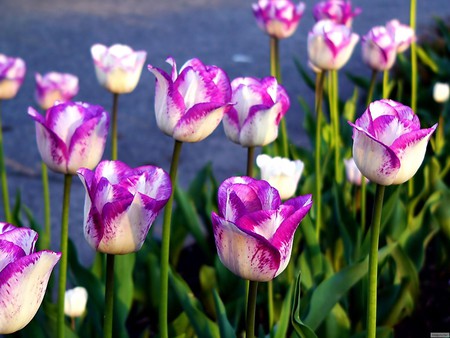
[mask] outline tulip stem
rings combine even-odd
[[[417,111],[417,92],[418,84],[417,77],[418,73],[417,54],[417,48],[415,39],[413,39],[411,45],[411,108],[414,113],[418,112]],[[416,0],[410,0],[410,26],[415,33],[416,30],[416,4],[417,4]],[[408,195],[410,199],[414,194],[414,178],[412,177],[408,182]]]
[[[332,70],[329,74],[331,78],[331,85],[332,83],[331,90],[331,112],[333,128],[334,137],[335,163],[335,178],[336,182],[340,184],[343,180],[342,171],[339,169],[343,167],[341,166],[340,151],[340,136],[338,100],[338,74],[336,70]]]
[[[366,106],[369,106],[373,99],[374,90],[376,82],[376,79],[378,72],[375,70],[372,71],[371,79],[370,83],[367,97]]]
[[[65,174],[64,179],[64,188],[63,203],[61,227],[61,238],[60,247],[61,253],[59,277],[58,302],[57,325],[58,338],[64,337],[64,328],[65,324],[64,309],[64,303],[66,284],[67,273],[68,251],[69,208],[70,206],[70,194],[72,178],[72,174]]]
[[[316,87],[316,105],[315,109],[316,113],[316,123],[315,156],[315,184],[316,196],[315,200],[316,212],[316,236],[319,241],[320,236],[321,220],[321,181],[322,177],[321,172],[321,136],[322,114],[322,109],[323,89],[325,77],[325,71],[321,71],[317,76]]]
[[[47,165],[43,162],[41,162],[41,177],[43,190],[44,206],[44,212],[45,236],[43,236],[44,241],[43,246],[44,249],[49,249],[51,240],[51,217],[50,198],[49,185],[48,174],[48,170]]]
[[[176,185],[177,170],[182,144],[180,141],[175,141],[170,169],[170,176],[173,189],[171,196],[166,204],[164,212],[162,233],[161,254],[161,265],[160,288],[160,315],[159,319],[160,329],[160,337],[164,338],[168,338],[168,287],[169,265],[170,234],[171,228],[172,209],[173,207],[174,192]]]
[[[257,294],[258,282],[256,281],[250,281],[249,284],[248,302],[246,303],[248,304],[246,318],[246,338],[253,338],[256,336],[254,335],[255,329],[255,318],[256,306]]]
[[[272,329],[274,324],[274,311],[273,292],[273,281],[271,280],[267,282],[268,302],[268,319],[269,331],[270,333]]]
[[[278,84],[281,84],[282,80],[281,75],[281,71],[279,53],[279,39],[275,37],[270,37],[270,57],[271,75],[277,79]],[[281,143],[281,156],[286,158],[289,156],[288,141],[286,122],[284,116],[280,122],[280,138],[278,143]]]
[[[378,258],[378,249],[380,229],[381,218],[385,186],[377,184],[376,189],[373,212],[371,224],[371,233],[369,259],[369,284],[367,297],[368,301],[367,320],[367,338],[376,338],[376,328],[377,306],[377,280]]]
[[[113,321],[114,289],[114,272],[115,254],[107,254],[106,256],[107,260],[106,265],[106,276],[105,299],[105,303],[104,326],[104,338],[111,338],[113,329]]]
[[[254,157],[255,147],[251,146],[249,148],[248,146],[247,159],[247,168],[246,175],[250,177],[253,177],[254,167]]]
[[[1,114],[1,105],[2,101],[0,99],[0,172],[2,188],[3,203],[4,207],[5,218],[8,223],[12,223],[11,211],[10,210],[9,196],[6,170],[4,158],[3,139],[2,123]]]
[[[118,135],[117,137],[118,132],[117,131],[118,127],[117,126],[118,104],[118,100],[119,94],[115,93],[113,93],[113,98],[112,119],[112,141],[111,139],[112,152],[111,159],[113,160],[117,160],[118,156],[118,148],[117,144],[118,140],[117,141]]]
[[[383,79],[382,94],[382,98],[384,99],[388,99],[389,97],[389,89],[388,91],[389,83],[389,72],[387,69],[383,71]]]

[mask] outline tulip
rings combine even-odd
[[[23,328],[31,321],[37,312],[42,302],[52,270],[60,258],[61,254],[51,251],[43,251],[35,252],[35,246],[38,236],[36,232],[28,228],[19,228],[7,223],[0,223],[0,334],[7,334],[15,332]]]
[[[330,20],[319,20],[314,26],[312,30],[308,35],[308,51],[309,61],[316,67],[323,70],[337,70],[343,67],[350,58],[355,46],[359,40],[359,36],[351,31],[349,27],[341,24],[337,24]]]
[[[273,158],[265,154],[257,155],[256,162],[261,171],[261,179],[265,180],[273,187],[278,190],[281,199],[286,200],[294,195],[299,181],[304,168],[303,162],[299,160],[292,161],[287,158],[275,157]]]
[[[344,162],[346,173],[347,180],[352,184],[359,186],[361,186],[362,180],[362,175],[355,162],[353,158],[348,158],[350,159],[345,159]],[[370,181],[366,178],[364,178],[366,182]]]
[[[415,41],[415,35],[414,31],[411,27],[407,25],[402,24],[397,20],[395,19],[390,21],[386,24],[386,28],[393,38],[397,46],[397,53],[401,53],[408,49],[412,42]]]
[[[379,71],[389,70],[393,65],[395,61],[397,53],[397,45],[391,33],[383,26],[375,26],[362,38],[362,54],[363,60],[372,70]]]
[[[65,292],[64,310],[64,314],[72,318],[81,317],[85,311],[88,298],[87,290],[83,287],[76,287]]]
[[[83,183],[86,190],[84,222],[84,235],[91,247],[100,252],[111,254],[124,254],[138,251],[141,247],[153,222],[170,197],[172,190],[169,176],[166,172],[159,168],[152,166],[143,166],[133,169],[119,161],[102,161],[94,171],[84,168],[78,169],[78,175]]]
[[[167,61],[173,68],[170,76],[164,71],[149,64],[148,69],[156,76],[155,105],[156,121],[159,128],[166,134],[181,142],[199,142],[211,134],[222,120],[224,114],[230,107],[231,88],[228,77],[223,70],[215,66],[204,65],[199,59],[191,59],[185,63],[177,75],[177,67],[174,59],[168,57]]]
[[[289,0],[259,0],[258,2],[252,5],[254,15],[261,30],[265,32],[270,36],[280,39],[286,38],[290,36],[294,33],[303,14],[305,7],[304,3],[300,2],[296,5]]]
[[[289,108],[290,104],[289,98],[284,88],[278,84],[274,77],[268,77],[260,79],[249,77],[235,78],[231,83],[232,91],[232,101],[236,104],[229,109],[223,120],[224,129],[227,136],[230,140],[245,147],[262,146],[266,145],[274,141],[278,135],[278,126],[281,120]]]
[[[26,69],[25,62],[21,58],[17,58],[9,57],[3,54],[0,54],[0,100],[7,99],[11,99],[15,97],[19,89],[23,82],[25,75]]]
[[[130,93],[135,89],[139,80],[146,57],[147,53],[144,51],[135,51],[127,45],[115,44],[109,47],[101,44],[94,44],[91,48],[91,53],[94,63],[97,78],[100,84],[112,93],[119,94]]]
[[[360,14],[362,9],[356,7],[353,11],[351,1],[337,0],[328,0],[326,1],[322,1],[316,4],[313,9],[313,14],[316,21],[325,20],[331,20],[336,23],[345,25],[350,28],[352,25],[353,18]]]
[[[35,97],[37,102],[42,109],[46,110],[53,106],[56,101],[63,102],[70,101],[77,94],[79,89],[78,84],[78,78],[74,75],[65,73],[49,72],[43,76],[37,72],[35,76],[36,84]]]
[[[427,129],[420,129],[420,121],[411,108],[395,101],[385,99],[371,103],[362,116],[354,123],[348,122],[353,128],[353,157],[357,166],[363,175],[373,182],[382,185],[400,184],[410,179],[416,173],[424,158],[428,142],[437,125]]]
[[[434,85],[433,90],[433,97],[436,103],[444,103],[449,100],[450,92],[450,88],[448,83],[442,83],[438,82]]]
[[[283,272],[289,261],[291,254],[294,234],[299,224],[312,206],[311,195],[300,196],[289,200],[282,204],[278,191],[267,182],[262,180],[256,180],[246,176],[229,178],[222,183],[218,191],[218,203],[219,213],[212,212],[212,218],[215,241],[219,257],[223,264],[236,275],[252,281],[270,281]]]
[[[36,137],[39,151],[43,160],[48,167],[54,171],[66,174],[75,174],[80,167],[94,168],[100,161],[104,151],[109,123],[109,118],[108,114],[102,107],[80,102],[69,102],[65,103],[58,103],[46,111],[45,118],[34,109],[30,107],[27,113],[35,120],[36,130]]]

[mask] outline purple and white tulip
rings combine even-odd
[[[286,38],[290,36],[294,33],[303,14],[305,7],[304,3],[300,2],[296,5],[290,0],[260,0],[256,3],[252,4],[253,13],[261,30],[265,32],[270,36],[280,39]]]
[[[224,115],[230,107],[231,90],[229,78],[223,70],[216,66],[210,65],[204,65],[199,59],[191,59],[182,66],[178,75],[176,63],[172,57],[165,60],[173,67],[170,75],[161,69],[148,65],[148,69],[156,76],[155,105],[156,122],[159,128],[166,134],[181,142],[198,142],[209,136],[221,122]]]
[[[23,328],[31,321],[37,312],[42,302],[52,270],[60,258],[61,254],[51,251],[43,251],[35,252],[35,246],[38,236],[36,232],[28,228],[19,228],[7,223],[0,223],[0,334],[7,334],[15,332]]]
[[[347,63],[351,56],[355,46],[359,40],[359,36],[352,32],[350,28],[342,24],[337,24],[331,20],[321,20],[316,23],[308,35],[308,43],[307,45],[309,61],[316,67],[322,70],[337,70],[341,68]]]
[[[362,174],[358,167],[357,167],[355,162],[353,158],[348,158],[350,159],[344,159],[344,163],[345,167],[347,180],[352,184],[359,186],[361,186],[362,180]],[[370,181],[366,178],[364,178],[366,182],[366,183]]]
[[[127,45],[115,44],[109,47],[101,44],[96,44],[91,47],[91,53],[94,63],[97,78],[100,84],[112,93],[119,94],[130,93],[135,89],[138,83],[147,54],[145,51],[135,51]]]
[[[392,34],[383,26],[375,26],[362,38],[362,56],[363,60],[372,70],[381,71],[387,70],[391,68],[395,61],[397,53],[397,44]]]
[[[78,83],[79,83],[78,77],[74,75],[66,73],[50,72],[42,76],[39,72],[35,74],[36,85],[35,96],[36,101],[42,109],[46,110],[53,106],[56,101],[63,102],[71,101],[78,93],[79,89]]]
[[[229,109],[223,120],[223,124],[226,136],[232,141],[245,147],[262,146],[266,145],[274,141],[278,135],[278,125],[290,106],[290,100],[284,88],[278,84],[275,77],[268,77],[261,79],[250,77],[241,77],[233,80],[231,84],[232,90],[232,102],[236,104]]]
[[[19,89],[23,82],[25,76],[26,70],[26,66],[24,61],[20,58],[9,57],[3,54],[0,54],[0,100],[11,99],[15,97]]]
[[[414,31],[409,25],[402,24],[397,20],[395,19],[390,21],[386,24],[386,28],[393,38],[397,46],[397,53],[401,53],[408,49],[411,44],[416,39]]]
[[[77,170],[82,167],[93,168],[98,164],[102,157],[105,147],[109,123],[109,115],[102,107],[80,102],[68,102],[64,103],[58,103],[46,111],[45,117],[40,114],[30,106],[27,113],[35,120],[37,145],[43,161],[53,171],[65,174],[76,174]]]
[[[262,180],[258,180],[248,177],[233,177],[224,181],[218,189],[218,205],[219,213],[212,212],[212,220],[216,246],[220,260],[233,273],[245,279],[253,281],[270,281],[283,272],[289,262],[292,250],[294,234],[299,224],[312,206],[311,195],[300,196],[289,200],[282,204],[278,191],[267,182]]]
[[[95,250],[109,254],[125,254],[138,251],[141,247],[153,222],[170,197],[172,188],[169,175],[162,169],[149,165],[136,168],[131,168],[119,161],[102,161],[94,171],[84,168],[79,169],[78,174],[86,190],[84,213],[84,234],[87,241]]]
[[[427,129],[420,129],[420,121],[411,108],[395,101],[385,99],[378,101],[372,102],[362,116],[354,123],[348,122],[353,128],[353,157],[357,166],[363,175],[371,181],[381,185],[401,184],[410,179],[415,174],[422,163],[424,158],[428,142],[437,125]]]
[[[331,20],[336,23],[345,25],[348,27],[352,27],[353,18],[361,13],[361,9],[359,8],[352,9],[351,1],[339,0],[325,0],[327,1],[322,1],[316,4],[313,9],[313,14],[316,21],[325,20]]]
[[[281,199],[285,200],[295,195],[297,187],[299,181],[304,168],[304,163],[300,160],[291,161],[289,158],[271,157],[265,154],[257,155],[256,162],[257,166],[261,169],[261,179],[265,180],[273,187],[278,190]]]

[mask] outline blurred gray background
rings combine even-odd
[[[27,65],[27,74],[23,85],[16,98],[2,103],[2,114],[4,133],[4,145],[12,204],[17,191],[21,192],[23,202],[31,209],[39,222],[43,223],[43,206],[40,175],[40,156],[37,150],[34,123],[27,113],[28,106],[38,107],[34,101],[34,73],[54,71],[76,74],[80,80],[80,91],[75,99],[101,105],[110,112],[113,97],[97,83],[90,53],[90,46],[98,42],[107,45],[122,43],[148,52],[147,63],[170,70],[163,60],[172,55],[180,66],[189,58],[197,57],[207,64],[214,64],[224,69],[231,79],[241,76],[265,77],[269,75],[269,39],[256,25],[251,9],[252,0],[115,0],[111,1],[97,0],[0,0],[0,53],[22,57]],[[173,140],[160,132],[156,125],[153,106],[155,79],[145,66],[136,91],[119,97],[119,159],[132,166],[152,164],[169,171]],[[246,150],[227,140],[221,126],[208,138],[197,144],[187,144],[183,146],[179,170],[179,178],[183,187],[187,186],[197,171],[207,163],[212,162],[216,178],[220,181],[230,176],[245,173]],[[299,146],[306,141],[302,131],[302,110],[296,98],[300,94],[312,103],[314,95],[304,84],[294,65],[295,57],[306,67],[306,45],[307,33],[313,25],[312,9],[315,2],[306,0],[306,9],[295,35],[280,42],[283,83],[291,98],[291,108],[286,115],[291,141]],[[397,18],[404,23],[409,23],[409,0],[361,0],[352,2],[364,11],[354,20],[353,30],[363,36],[374,25],[383,25],[390,19]],[[84,262],[89,262],[93,252],[84,241],[82,228],[84,189],[76,176],[72,184],[70,219],[70,234],[76,241]],[[417,32],[419,36],[425,32],[435,16],[446,17],[450,15],[450,0],[417,0]],[[50,173],[52,211],[53,249],[58,249],[63,185],[63,175]],[[371,72],[360,62],[360,42],[345,70],[369,77]],[[345,76],[340,76],[340,92],[345,97],[350,96],[353,88]],[[103,158],[110,158],[109,145]],[[0,220],[5,219],[1,207]]]

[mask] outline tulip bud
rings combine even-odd
[[[449,98],[450,92],[450,88],[448,84],[449,83],[442,83],[438,82],[434,85],[433,90],[433,96],[434,100],[438,103],[445,103]]]
[[[344,163],[346,171],[347,180],[351,183],[355,185],[360,186],[362,182],[362,177],[363,177],[355,162],[353,158],[349,158],[344,160]],[[364,178],[366,182],[370,181],[366,178]]]
[[[78,77],[71,74],[67,74],[54,72],[50,72],[43,76],[37,72],[35,77],[36,83],[35,97],[37,102],[42,109],[46,110],[53,106],[56,101],[61,102],[66,102],[72,100],[75,95],[77,95],[79,89],[78,84]]]
[[[338,24],[342,24],[348,26],[346,27],[351,27],[353,18],[361,13],[361,8],[356,8],[352,11],[352,5],[350,1],[338,0],[328,0],[319,2],[314,6],[313,10],[313,14],[316,21],[325,20],[329,19],[333,21]]]
[[[364,62],[372,69],[378,71],[382,71],[390,69],[393,65],[395,61],[397,53],[397,44],[389,31],[383,26],[378,26],[372,28],[362,39],[362,57]]]
[[[23,82],[25,75],[26,69],[25,62],[21,58],[17,58],[9,57],[3,54],[0,54],[0,100],[11,99],[15,97],[19,89]]]
[[[78,317],[82,316],[85,311],[88,298],[87,290],[83,287],[76,287],[70,290],[66,290],[65,294],[64,303],[64,314],[72,318]]]

